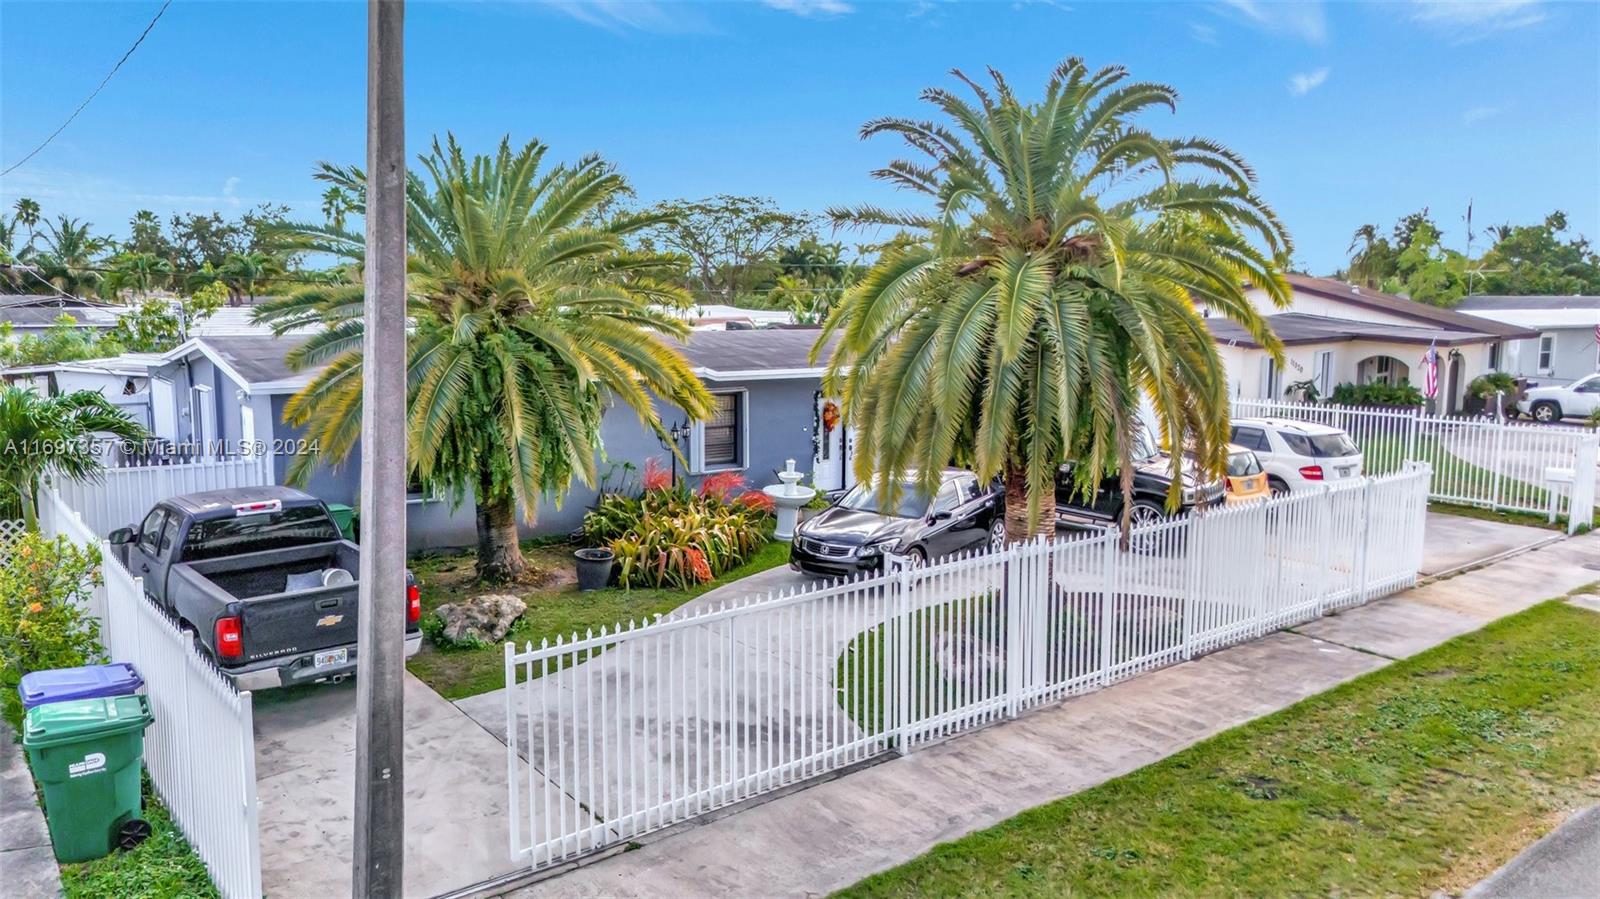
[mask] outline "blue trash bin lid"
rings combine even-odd
[[[82,699],[119,696],[134,693],[145,683],[132,665],[127,663],[110,664],[48,670],[32,672],[22,677],[18,689],[25,710],[43,704]]]

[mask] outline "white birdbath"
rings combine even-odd
[[[795,470],[795,461],[790,459],[786,461],[786,470],[777,474],[782,484],[763,487],[763,492],[774,500],[776,508],[776,523],[775,538],[784,541],[792,541],[797,522],[798,510],[813,498],[817,491],[813,488],[800,486],[799,482],[805,475]]]

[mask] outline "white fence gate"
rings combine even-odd
[[[1429,498],[1443,502],[1567,517],[1569,534],[1593,524],[1600,437],[1586,429],[1474,418],[1427,415],[1420,410],[1400,410],[1234,398],[1233,417],[1277,417],[1322,423],[1346,430],[1363,452],[1367,474],[1382,474],[1398,470],[1409,461],[1427,462],[1434,471]]]
[[[44,488],[39,499],[40,531],[47,535],[62,535],[72,542],[98,546],[102,554],[103,584],[95,590],[92,604],[110,660],[131,663],[144,680],[154,719],[144,735],[144,764],[153,784],[183,833],[205,864],[218,891],[229,899],[259,899],[261,892],[259,829],[251,693],[237,691],[182,631],[145,598],[142,580],[133,576],[118,560],[111,545],[100,537],[53,488]]]
[[[505,650],[510,854],[534,867],[545,866],[889,751],[904,750],[1050,702],[1412,586],[1421,562],[1429,471],[1409,465],[1398,473],[1159,522],[1134,532],[1132,552],[1120,551],[1115,529],[947,560],[935,565],[675,614],[666,619]]]
[[[271,484],[275,482],[273,457],[268,453],[249,457],[105,469],[98,480],[79,482],[64,479],[55,486],[70,508],[76,510],[98,540],[116,528],[136,524],[158,502],[175,495],[208,490]]]

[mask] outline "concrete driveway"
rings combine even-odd
[[[355,690],[353,681],[276,695],[269,691],[256,694],[255,721],[263,892],[276,897],[342,897],[350,895],[354,796]],[[409,673],[405,678],[405,895],[432,896],[514,871],[508,850],[504,744]]]
[[[1450,455],[1468,464],[1458,470],[1445,461],[1436,462],[1435,492],[1447,491],[1451,494],[1487,500],[1494,494],[1494,485],[1482,482],[1490,479],[1476,469],[1495,472],[1506,477],[1499,487],[1502,502],[1531,510],[1542,511],[1547,499],[1544,484],[1544,472],[1549,467],[1570,468],[1572,464],[1572,438],[1555,433],[1541,434],[1538,427],[1517,428],[1516,437],[1505,441],[1496,453],[1496,443],[1471,429],[1446,430],[1441,437],[1442,444]],[[1590,474],[1596,481],[1596,496],[1600,498],[1600,465]]]

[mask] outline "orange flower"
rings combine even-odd
[[[691,574],[700,582],[708,582],[713,579],[713,574],[704,554],[698,547],[690,547],[685,550],[685,554]]]
[[[44,608],[42,603],[36,601],[29,604],[27,608],[29,612],[36,613],[42,612]]]

